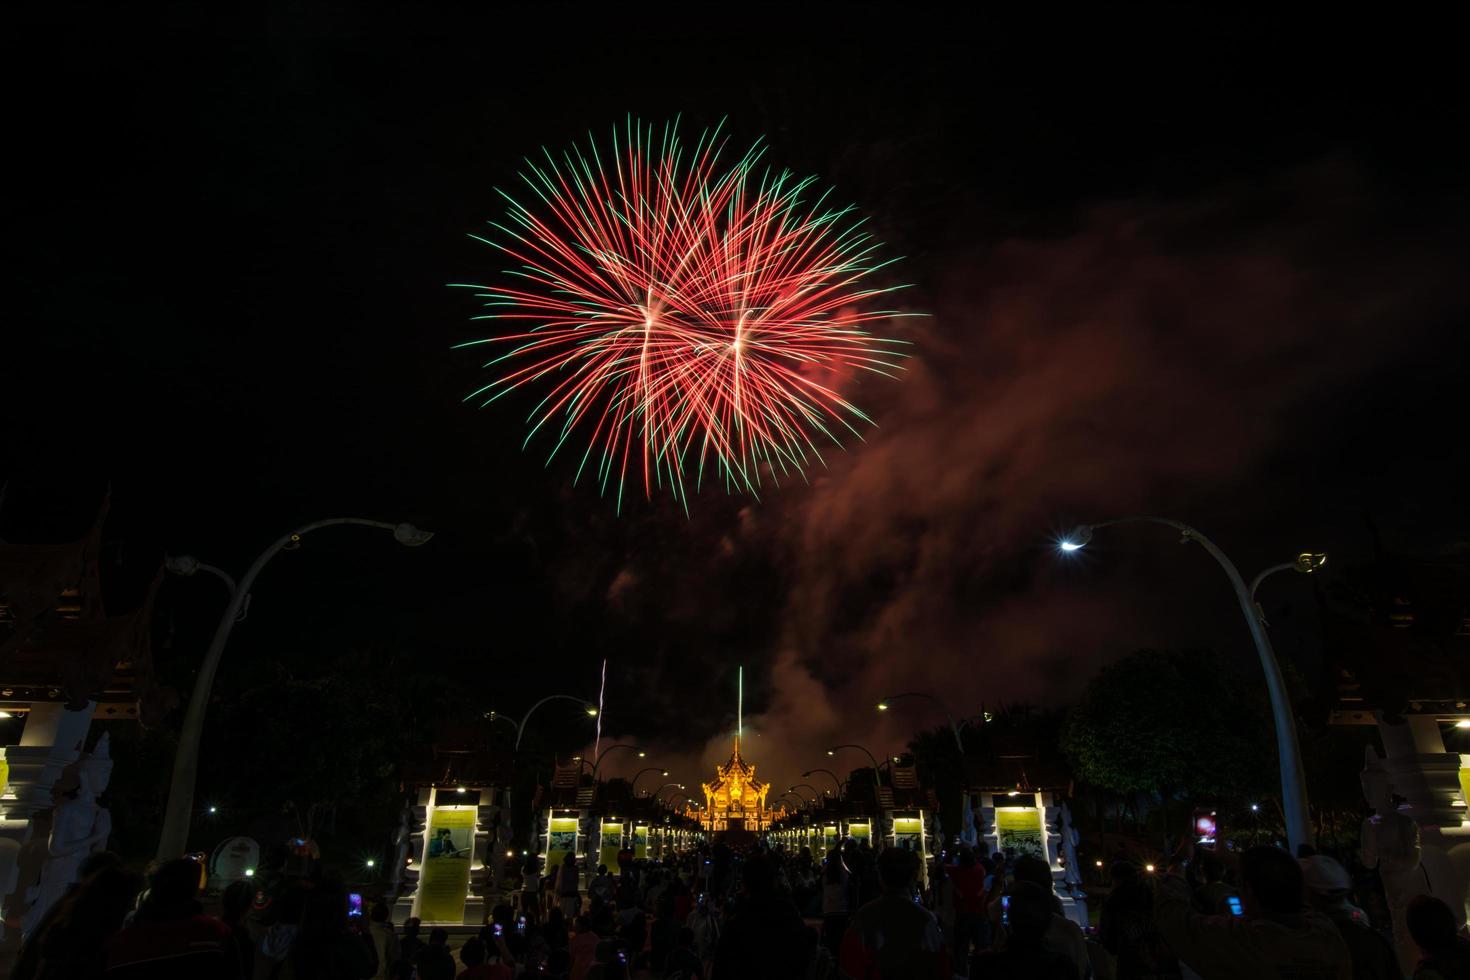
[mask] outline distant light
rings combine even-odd
[[[0,711],[0,719],[8,719],[14,717],[12,713],[8,711]]]
[[[825,753],[829,756],[833,756],[835,755],[835,751],[830,749]]]
[[[374,858],[368,858],[365,862],[365,866],[370,869],[374,867],[376,863]]]
[[[505,853],[507,858],[513,858],[515,855],[513,850],[509,850]]]
[[[644,751],[639,751],[638,753],[638,757],[641,758],[645,758],[646,756],[646,752]]]
[[[209,805],[207,809],[208,813],[215,814],[219,811],[216,805]]]
[[[1007,793],[1007,797],[1015,797],[1019,795],[1019,790],[1012,790]]]
[[[1145,871],[1152,874],[1155,870],[1155,865],[1151,863],[1145,865]]]
[[[1455,722],[1455,727],[1458,729],[1470,729],[1470,719],[1462,719]]]
[[[1068,540],[1064,540],[1059,543],[1058,547],[1064,552],[1070,553],[1079,550],[1084,546],[1080,543]]]
[[[583,759],[582,758],[579,754],[578,756],[574,756],[572,757],[572,761],[580,761]]]
[[[1259,805],[1254,803],[1250,804],[1250,809],[1254,812],[1259,811]]]
[[[585,710],[586,710],[586,714],[590,717],[594,717],[598,715],[598,709],[594,706],[588,705]]]
[[[456,788],[456,793],[463,794],[467,792],[466,787],[460,786]]]
[[[662,771],[661,775],[664,777],[668,777],[670,774],[670,772],[666,770]]]
[[[1103,867],[1104,863],[1101,859],[1095,861],[1096,867],[1101,868]]]
[[[888,710],[889,706],[886,702],[879,702],[876,706],[877,710],[882,711]]]
[[[245,868],[244,873],[245,877],[253,877],[255,873],[255,868]]]

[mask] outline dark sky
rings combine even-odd
[[[138,555],[185,551],[235,570],[291,525],[334,514],[414,521],[440,536],[411,554],[371,535],[327,531],[269,569],[231,656],[325,645],[393,644],[512,711],[546,690],[593,691],[598,660],[611,658],[608,727],[693,755],[733,726],[733,665],[747,664],[749,713],[780,770],[806,768],[837,734],[895,748],[926,717],[919,710],[879,728],[869,705],[892,688],[943,689],[965,714],[985,700],[1070,698],[1100,662],[1141,645],[1206,646],[1245,655],[1247,639],[1218,570],[1159,531],[1117,530],[1083,564],[1057,565],[1050,536],[1080,519],[1153,511],[1197,523],[1251,571],[1311,545],[1348,561],[1368,555],[1370,519],[1391,548],[1431,553],[1464,548],[1465,189],[1461,106],[1433,25],[1301,25],[1247,19],[1027,24],[878,5],[616,9],[532,4],[494,15],[346,4],[277,4],[231,22],[185,3],[138,10],[62,4],[10,35],[1,425],[12,483],[42,495],[113,486],[113,536]],[[520,450],[522,412],[460,404],[483,381],[475,359],[449,347],[475,335],[472,300],[443,284],[492,276],[496,257],[465,235],[502,214],[493,187],[511,184],[521,155],[606,131],[630,112],[654,122],[681,112],[690,132],[723,118],[740,143],[765,135],[771,160],[820,176],[869,215],[914,288],[904,301],[932,317],[894,329],[917,345],[907,378],[852,391],[880,426],[819,475],[754,502],[707,491],[686,519],[666,497],[615,509],[590,486],[571,487],[572,465]],[[202,648],[219,597],[203,583],[171,583],[165,604],[178,648]],[[1280,646],[1312,665],[1310,588],[1282,579]]]

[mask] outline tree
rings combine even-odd
[[[1163,806],[1166,828],[1169,801],[1180,796],[1198,801],[1235,799],[1258,794],[1272,783],[1262,775],[1276,772],[1270,723],[1258,691],[1253,693],[1237,669],[1221,656],[1199,651],[1139,651],[1103,669],[1090,683],[1081,702],[1067,714],[1060,742],[1079,779],[1098,788],[1121,794],[1157,794]]]

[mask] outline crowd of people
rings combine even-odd
[[[232,980],[605,980],[837,980],[1013,980],[1191,980],[1195,977],[1309,980],[1403,980],[1394,949],[1354,901],[1353,881],[1340,864],[1323,854],[1295,858],[1275,847],[1254,847],[1237,854],[1182,845],[1160,873],[1120,856],[1109,870],[1112,883],[1093,931],[1065,915],[1047,862],[1032,855],[982,852],[956,843],[925,868],[910,850],[847,840],[819,859],[806,849],[753,846],[740,853],[718,842],[654,861],[619,853],[614,868],[585,866],[571,855],[544,872],[533,857],[485,917],[483,927],[455,947],[443,927],[424,932],[416,918],[394,928],[387,899],[363,903],[332,873],[269,873],[228,886],[218,898],[219,915],[205,914],[201,862],[184,858],[155,867],[146,883],[108,853],[89,858],[82,878],[29,936],[11,976],[19,980],[74,978]],[[1445,903],[1425,894],[1410,904],[1405,923],[1421,954],[1414,980],[1470,980],[1470,945]]]

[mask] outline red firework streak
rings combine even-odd
[[[616,483],[619,507],[630,469],[640,470],[645,493],[667,486],[687,509],[686,485],[698,489],[710,468],[728,490],[751,492],[822,459],[817,441],[839,442],[839,433],[869,419],[835,389],[836,378],[854,368],[892,376],[900,369],[902,342],[873,337],[866,325],[906,314],[874,307],[879,297],[903,286],[877,284],[873,274],[887,265],[852,208],[832,208],[825,193],[811,195],[815,180],[757,166],[764,150],[759,141],[733,166],[719,161],[727,140],[718,129],[702,134],[691,153],[680,143],[674,121],[658,133],[630,119],[621,141],[615,129],[606,164],[594,142],[527,165],[521,177],[531,192],[529,208],[501,190],[509,211],[492,238],[473,236],[516,260],[500,285],[452,284],[476,290],[487,311],[476,319],[499,321],[505,331],[458,346],[508,346],[485,364],[496,377],[466,398],[487,404],[526,385],[547,389],[528,417],[527,443],[543,428],[558,430],[551,458],[576,434],[585,442],[576,477],[593,461],[601,491]]]

